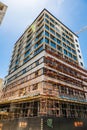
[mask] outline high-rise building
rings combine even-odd
[[[23,118],[22,122],[17,123],[17,128],[23,126],[31,130],[50,130],[52,129],[57,130],[58,128],[63,129],[68,129],[75,130],[75,127],[81,127],[81,130],[87,129],[86,121],[87,115],[87,71],[83,67],[83,61],[82,57],[79,43],[78,36],[56,18],[48,11],[44,9],[31,25],[27,29],[15,44],[10,64],[9,69],[8,75],[6,76],[5,85],[3,89],[0,101],[0,109],[1,111],[5,110],[3,114],[1,112],[1,119],[13,119],[17,118],[18,119]],[[26,117],[29,118],[29,127],[28,125],[28,121],[24,120]],[[38,125],[38,119],[42,119],[40,120],[41,126]],[[67,127],[66,123],[70,123],[68,127]],[[6,130],[8,129],[3,129]]]
[[[7,9],[7,6],[1,2],[0,3],[0,25],[2,21]]]

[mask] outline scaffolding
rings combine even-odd
[[[64,57],[63,56],[62,54],[58,52],[58,53],[54,51],[53,53],[48,47],[46,50],[47,53],[57,58],[58,59],[59,59],[72,66],[78,69],[84,71],[82,72],[87,72],[87,70],[85,69],[84,69],[78,65],[78,63],[72,61],[68,61],[70,60]]]
[[[16,118],[29,117],[33,117],[46,116],[63,117],[76,118],[78,117],[83,118],[87,118],[87,105],[83,103],[84,104],[77,102],[78,103],[73,102],[73,103],[68,101],[60,100],[60,99],[49,96],[40,96],[40,98],[33,99],[29,101],[30,100],[28,100],[24,102],[25,101],[18,102],[18,101],[16,102],[4,104],[1,106],[0,107],[0,119],[3,120],[10,120],[8,119],[12,120]]]
[[[8,87],[3,89],[0,104],[0,119],[10,119],[26,117],[52,116],[57,117],[67,117],[75,118],[79,117],[83,118],[83,117],[87,118],[87,91],[83,88],[87,88],[87,84],[86,80],[84,80],[85,84],[83,82],[83,77],[87,77],[86,72],[86,71],[73,63],[70,62],[63,58],[63,56],[59,54],[50,52],[51,51],[47,51],[48,56],[47,54],[44,58],[44,67],[39,70],[34,72],[31,77],[33,77],[33,82],[30,81],[30,75],[27,76],[12,84]],[[40,78],[41,75],[43,80],[38,83],[36,82],[38,77]],[[72,65],[71,67],[69,66]]]

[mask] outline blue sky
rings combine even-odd
[[[67,26],[74,32],[78,31],[79,30],[85,26],[87,26],[87,13],[86,15],[87,9],[87,0],[1,0],[1,2],[5,3],[8,7],[6,14],[0,27],[0,78],[4,78],[7,74],[8,73],[8,69],[11,57],[14,44],[21,35],[25,30],[33,21],[44,8],[48,9],[51,13],[55,16]],[[81,33],[80,32],[79,37],[80,45],[82,52],[84,60],[85,66],[87,69],[87,31],[85,31]]]

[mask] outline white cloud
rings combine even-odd
[[[57,0],[58,4],[59,5],[63,4],[64,0]]]
[[[15,12],[18,8],[20,10],[21,9],[25,11],[25,9],[27,8],[32,9],[30,8],[34,8],[38,6],[38,7],[43,6],[44,6],[47,1],[48,0],[41,0],[43,1],[39,0],[3,0],[8,6],[9,8],[14,9],[16,6],[16,8]],[[26,8],[25,8],[25,7],[26,7]]]
[[[8,6],[7,13],[5,17],[8,19],[6,19],[8,23],[9,21],[10,23],[10,25],[15,23],[17,25],[16,21],[17,22],[20,22],[18,23],[23,24],[25,21],[25,25],[27,21],[31,21],[34,17],[35,19],[35,15],[36,17],[45,6],[46,8],[47,1],[49,0],[2,0],[2,2],[3,2]]]

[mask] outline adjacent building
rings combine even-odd
[[[0,78],[0,90],[3,88],[3,84],[4,82],[2,78]]]
[[[1,24],[5,14],[7,9],[7,6],[1,2],[0,3],[0,24]]]
[[[47,117],[51,116],[56,118],[60,117],[73,118],[87,118],[87,70],[85,70],[79,43],[78,36],[62,23],[48,11],[44,9],[35,20],[27,29],[14,45],[14,48],[10,63],[8,75],[6,77],[5,82],[5,86],[2,93],[0,101],[0,111],[6,110],[3,116],[3,119],[5,114],[5,119],[13,119],[17,118],[17,119],[26,117],[30,118],[31,117],[40,117],[44,116]],[[79,125],[83,126],[83,122],[80,122]],[[48,130],[47,128],[43,130]],[[33,125],[32,128],[34,130]],[[2,114],[1,117],[2,120]],[[7,117],[6,115],[7,112]],[[49,124],[48,125],[50,128]]]

